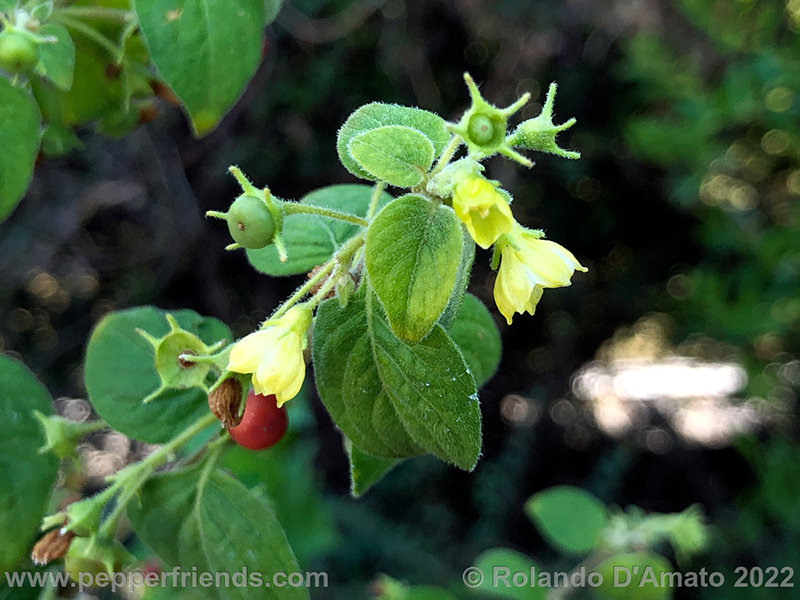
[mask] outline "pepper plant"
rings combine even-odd
[[[485,175],[482,161],[498,153],[529,168],[533,162],[520,152],[530,150],[578,158],[556,144],[556,134],[575,123],[553,124],[555,84],[551,85],[540,115],[509,130],[508,120],[530,99],[527,93],[505,109],[486,102],[469,74],[464,75],[473,102],[456,124],[418,108],[379,103],[363,105],[347,118],[336,139],[339,158],[352,175],[371,183],[334,185],[310,192],[298,202],[279,198],[266,187],[258,189],[237,167],[230,168],[243,190],[226,211],[209,211],[209,216],[225,220],[233,240],[228,250],[243,249],[255,270],[274,277],[308,273],[308,279],[253,332],[235,342],[227,325],[187,310],[167,312],[147,305],[108,314],[97,325],[88,342],[84,371],[89,400],[103,421],[128,437],[160,445],[152,454],[112,475],[102,491],[46,516],[41,525],[48,532],[34,549],[33,558],[42,563],[64,555],[68,570],[117,570],[131,559],[115,540],[120,516],[126,513],[134,530],[167,565],[222,570],[234,554],[249,568],[265,572],[296,572],[297,565],[281,527],[266,502],[216,465],[230,438],[248,448],[269,448],[286,430],[285,407],[302,389],[310,357],[318,394],[339,430],[350,458],[353,495],[361,495],[400,460],[427,453],[468,472],[475,468],[481,452],[481,415],[477,389],[493,375],[500,358],[500,337],[489,309],[467,290],[477,246],[492,250],[495,303],[509,324],[516,313],[534,313],[544,289],[569,285],[575,270],[586,270],[568,250],[514,220],[511,194]],[[46,415],[45,402],[36,404],[48,439],[45,447],[67,456],[84,430]],[[53,477],[55,464],[45,451],[41,477]],[[306,590],[283,589],[280,598],[306,596]],[[12,409],[24,413],[26,399],[14,396]],[[236,544],[247,538],[247,554]]]

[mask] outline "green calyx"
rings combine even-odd
[[[558,133],[567,129],[575,124],[576,120],[572,118],[560,125],[554,125],[553,120],[553,107],[557,87],[556,83],[551,83],[545,103],[540,114],[536,117],[523,122],[517,128],[505,141],[508,146],[521,148],[558,155],[565,158],[576,159],[580,158],[580,152],[566,150],[559,147],[556,142],[556,137]]]
[[[39,450],[40,455],[51,450],[57,457],[62,459],[74,455],[77,442],[80,438],[89,433],[99,430],[107,426],[104,421],[95,421],[80,423],[55,415],[49,416],[37,411],[32,411],[42,426],[45,435],[46,443]]]
[[[471,76],[465,72],[464,78],[470,93],[472,104],[457,124],[448,127],[451,132],[461,137],[466,145],[469,157],[478,160],[499,153],[503,154],[528,166],[532,165],[530,161],[510,148],[506,142],[506,134],[508,118],[518,111],[530,99],[530,94],[526,93],[508,107],[501,109],[496,107],[485,100]]]
[[[207,361],[193,360],[193,357],[206,357],[220,348],[221,342],[209,347],[197,336],[181,328],[173,316],[169,314],[166,317],[171,330],[163,337],[157,338],[145,331],[140,329],[135,330],[153,346],[154,350],[156,371],[161,381],[160,386],[145,398],[142,402],[147,403],[153,400],[167,389],[186,389],[194,387],[205,387],[205,380],[213,364]]]
[[[229,169],[242,187],[243,193],[235,199],[227,212],[207,211],[206,215],[225,220],[234,243],[227,246],[227,251],[241,248],[252,249],[261,249],[271,244],[275,244],[283,260],[285,250],[280,234],[283,215],[280,204],[280,200],[272,196],[268,188],[259,189],[255,187],[237,167],[233,166]]]
[[[99,540],[95,535],[91,537],[77,537],[73,539],[65,557],[64,569],[73,581],[81,582],[81,573],[91,573],[95,576],[103,572],[111,575],[124,564],[134,562],[134,557],[116,540],[107,543]]]
[[[23,30],[8,27],[0,33],[0,67],[12,74],[24,73],[31,70],[39,62],[39,42],[33,34]]]

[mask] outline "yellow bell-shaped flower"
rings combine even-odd
[[[275,394],[279,407],[299,393],[305,376],[305,364],[303,353],[307,343],[306,334],[311,322],[311,309],[305,305],[297,305],[288,310],[284,315],[272,323],[268,322],[265,328],[250,334],[238,341],[231,350],[227,370],[244,374],[251,373],[254,391],[258,394],[266,395]]]
[[[494,288],[494,298],[499,310],[511,325],[513,314],[527,312],[532,316],[545,288],[553,288],[571,285],[571,277],[575,270],[587,271],[568,250],[554,242],[540,238],[538,233],[519,226],[502,238],[500,251],[501,261]]]
[[[478,245],[485,249],[489,248],[497,240],[500,235],[511,231],[515,222],[506,198],[485,178],[476,174],[470,174],[455,186],[453,197],[453,208],[456,214],[465,225],[471,236]]]

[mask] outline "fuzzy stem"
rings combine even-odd
[[[285,214],[314,214],[354,224],[365,227],[369,224],[368,221],[360,217],[339,211],[306,204],[302,204],[294,202],[287,202],[282,205]]]

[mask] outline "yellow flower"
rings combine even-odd
[[[567,249],[552,241],[541,239],[534,232],[518,226],[513,232],[505,236],[502,241],[500,266],[494,288],[494,297],[499,310],[511,325],[513,314],[527,312],[533,315],[544,288],[553,288],[571,285],[571,277],[575,270],[587,271]]]
[[[470,174],[457,184],[453,196],[453,207],[456,214],[465,225],[475,242],[484,249],[488,248],[497,240],[500,235],[511,231],[514,224],[514,219],[506,199],[487,179],[475,174]]]
[[[305,362],[303,356],[303,351],[306,345],[306,333],[311,321],[311,309],[304,305],[298,305],[293,307],[276,321],[265,328],[250,334],[238,341],[231,350],[227,370],[239,373],[252,373],[253,390],[258,394],[266,395],[275,394],[279,407],[299,393],[305,376]]]

